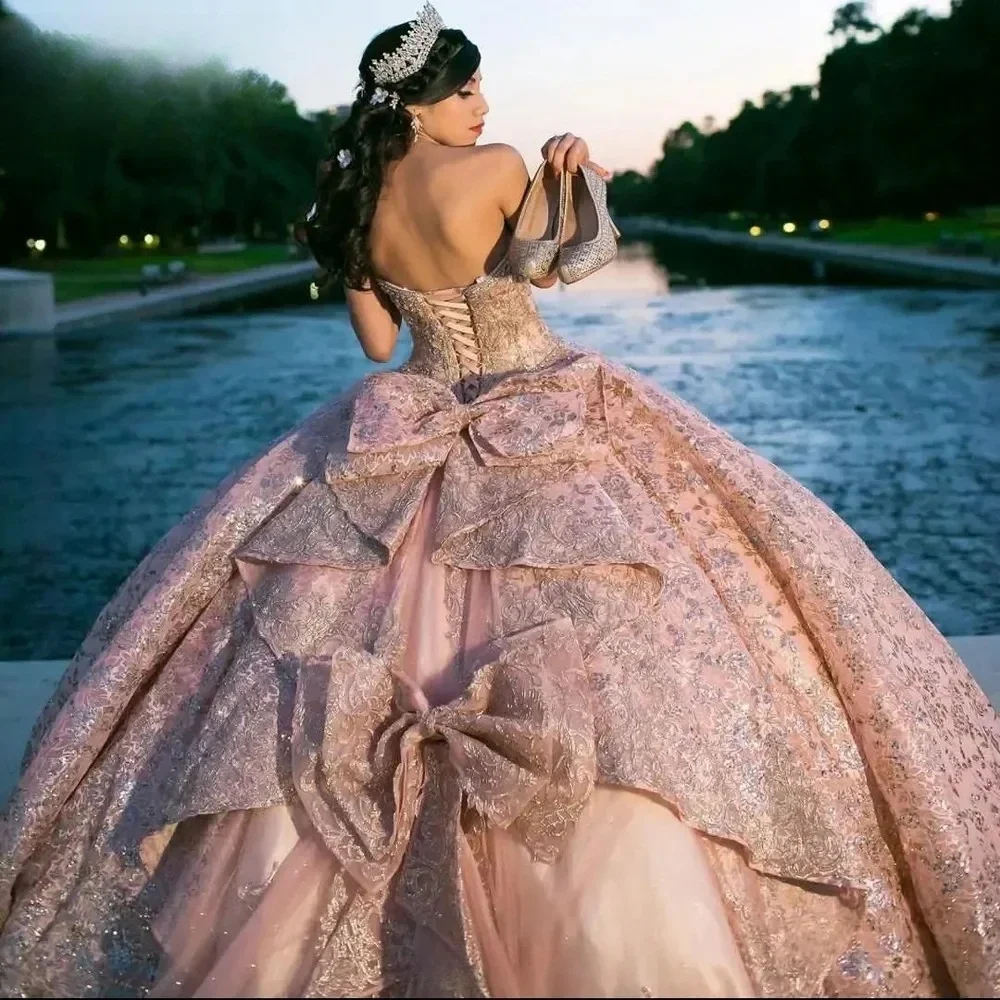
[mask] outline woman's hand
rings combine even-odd
[[[590,159],[589,149],[586,141],[570,133],[551,137],[541,148],[542,157],[550,164],[557,177],[564,169],[575,174],[581,165],[588,165],[605,180],[610,179],[611,173]]]

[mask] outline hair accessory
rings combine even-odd
[[[428,1],[418,12],[417,17],[409,22],[409,30],[404,34],[398,48],[371,62],[369,70],[375,83],[379,85],[401,81],[416,72],[423,66],[438,35],[445,25],[440,15]]]
[[[399,94],[387,90],[377,85],[369,99],[369,104],[374,105],[379,105],[388,101],[389,105],[393,108],[398,106],[400,99]]]
[[[353,161],[353,155],[349,149],[340,149],[336,155],[338,165],[343,169],[345,169],[350,166]]]

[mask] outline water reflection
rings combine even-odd
[[[631,365],[660,385],[677,392],[817,492],[859,532],[944,631],[951,634],[1000,631],[1000,436],[995,432],[1000,416],[1000,298],[996,294],[810,284],[783,269],[749,283],[735,264],[728,284],[718,262],[699,273],[698,262],[661,246],[632,245],[605,271],[578,285],[538,293],[540,308],[552,326],[575,341]],[[52,339],[0,341],[0,554],[0,658],[61,657],[70,654],[96,612],[152,543],[222,476],[374,366],[362,358],[341,306],[288,304],[267,309],[140,324]],[[403,336],[395,361],[409,349]]]

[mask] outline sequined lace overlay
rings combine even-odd
[[[154,548],[103,611],[37,725],[22,777],[0,824],[0,995],[274,996],[519,995],[1000,996],[1000,728],[996,714],[948,645],[851,530],[809,492],[684,404],[626,369],[556,339],[539,319],[526,284],[502,273],[446,296],[387,288],[413,331],[414,353],[403,369],[370,375],[238,470]]]

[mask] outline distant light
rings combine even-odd
[[[931,222],[936,221],[940,218],[939,213],[933,211],[929,211],[925,213],[924,217],[927,222]]]
[[[736,221],[740,219],[743,213],[735,210],[728,213],[728,218],[732,221]]]
[[[830,220],[826,219],[820,219],[818,222],[818,227],[822,230],[826,230],[830,228],[831,224]]]
[[[790,234],[796,232],[796,224],[792,222],[785,222],[782,227],[783,232]]]
[[[130,244],[130,237],[126,234],[122,234],[119,238],[118,242],[120,246],[125,247]]]
[[[763,231],[761,227],[757,225],[755,225],[749,228],[749,234],[753,237],[758,237],[762,235]]]
[[[155,240],[155,236],[150,233],[146,233],[143,238],[143,241],[146,246],[152,246]]]
[[[309,286],[309,295],[312,300],[318,300],[320,294],[318,285],[314,282],[311,282]]]
[[[27,247],[30,249],[34,249],[36,245],[36,240],[33,238],[29,238],[26,242]]]
[[[36,239],[34,242],[34,249],[40,252],[44,251],[46,249],[47,243],[45,239]]]

